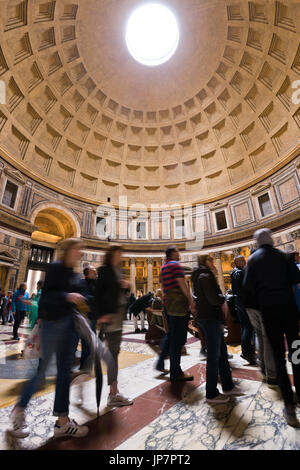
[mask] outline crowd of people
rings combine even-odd
[[[299,253],[287,254],[275,248],[271,232],[267,229],[260,229],[253,235],[256,245],[247,262],[243,256],[237,256],[234,261],[235,267],[231,273],[232,293],[230,303],[219,287],[213,258],[208,254],[198,255],[198,267],[194,269],[191,278],[192,293],[186,280],[178,249],[173,245],[166,250],[166,258],[160,273],[161,290],[136,298],[130,291],[129,282],[125,280],[121,269],[122,249],[121,245],[112,245],[107,249],[103,265],[97,268],[89,266],[84,269],[84,278],[80,278],[75,269],[81,258],[84,246],[81,240],[69,239],[62,242],[59,259],[50,264],[43,284],[39,281],[36,296],[29,299],[25,283],[12,295],[1,296],[1,314],[4,325],[13,322],[13,338],[18,340],[18,329],[28,311],[30,316],[30,329],[38,324],[42,352],[36,373],[26,384],[22,393],[11,414],[10,432],[16,437],[21,438],[30,435],[25,416],[26,407],[43,380],[52,355],[56,353],[57,369],[56,386],[53,415],[58,417],[54,429],[54,436],[82,437],[88,434],[88,427],[77,424],[69,415],[70,378],[80,337],[74,323],[74,312],[84,312],[91,328],[106,345],[117,368],[122,338],[123,323],[127,314],[135,319],[134,332],[146,332],[144,320],[147,315],[149,332],[153,325],[164,332],[160,347],[160,354],[153,367],[163,375],[169,374],[171,383],[195,380],[193,376],[183,371],[181,367],[181,357],[187,338],[189,320],[193,317],[206,357],[206,401],[210,404],[226,404],[232,396],[244,395],[242,389],[233,380],[224,334],[226,320],[232,311],[241,328],[241,357],[250,364],[260,368],[262,380],[270,387],[279,387],[284,403],[284,414],[288,425],[300,427],[296,414],[296,406],[300,406],[300,361],[294,359],[294,353],[299,343],[300,277]],[[117,376],[108,372],[109,389],[108,406],[129,406],[134,401],[126,397],[119,391]],[[92,370],[92,356],[89,343],[81,337],[81,349],[80,370]],[[291,362],[295,391],[293,391],[286,365],[286,352]],[[170,357],[170,370],[165,368],[165,360]],[[141,331],[137,325],[138,315],[141,320]],[[218,381],[222,388],[222,394],[218,388]]]

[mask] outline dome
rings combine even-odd
[[[300,75],[299,20],[295,3],[278,1],[188,0],[167,0],[159,3],[170,10],[178,20],[180,39],[176,51],[165,63],[150,68],[138,62],[128,52],[125,38],[128,19],[140,4],[139,0],[90,0],[87,8],[78,0],[49,1],[5,0],[0,5],[2,24],[0,36],[0,78],[6,86],[6,103],[0,106],[0,149],[5,158],[21,171],[45,185],[82,201],[98,204],[109,201],[117,206],[121,197],[127,197],[128,203],[140,203],[149,206],[166,202],[185,204],[218,200],[256,183],[291,160],[299,148],[300,110],[292,86]]]

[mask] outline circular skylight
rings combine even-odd
[[[169,9],[162,5],[157,3],[148,3],[136,9],[131,15],[128,22],[126,32],[126,43],[130,53],[136,61],[148,66],[156,66],[168,61],[175,52],[179,42],[179,31],[177,22],[175,16]]]

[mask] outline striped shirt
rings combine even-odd
[[[167,260],[164,264],[161,269],[160,276],[160,281],[162,284],[164,293],[168,290],[175,287],[179,287],[179,286],[176,279],[179,278],[184,278],[184,271],[178,261]]]

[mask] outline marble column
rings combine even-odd
[[[213,255],[215,255],[217,272],[218,272],[218,282],[222,292],[225,293],[225,285],[223,273],[221,257],[221,252],[217,252]]]
[[[147,292],[152,292],[153,290],[153,258],[147,258]]]
[[[239,248],[234,248],[232,249],[233,257],[235,258],[241,255],[240,254],[241,249]]]
[[[136,259],[134,258],[130,258],[130,283],[131,293],[132,291],[135,295],[136,293],[136,289],[135,272],[135,267]]]
[[[18,272],[16,284],[18,289],[20,283],[25,282],[25,278],[28,261],[30,252],[31,246],[30,242],[23,240],[21,257],[20,262],[19,270]]]
[[[4,292],[6,295],[9,289],[10,280],[12,272],[12,268],[11,267],[7,267],[7,271],[4,287]]]

